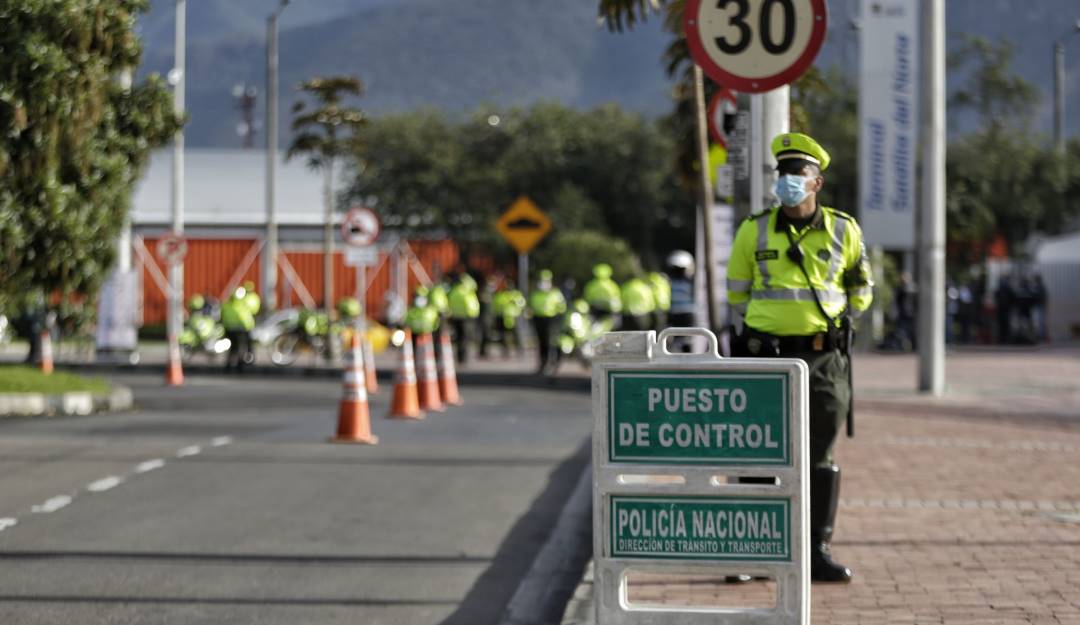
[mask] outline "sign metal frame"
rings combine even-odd
[[[670,328],[659,332],[612,332],[598,339],[592,371],[593,445],[593,525],[596,622],[600,625],[638,625],[661,622],[676,625],[712,625],[721,614],[726,622],[741,625],[810,624],[808,432],[808,368],[798,359],[724,359],[719,354],[717,337],[705,328]],[[718,459],[700,463],[673,462],[663,459],[612,461],[609,457],[612,421],[610,374],[623,372],[689,375],[705,371],[728,376],[772,374],[786,377],[786,460],[756,464]],[[614,508],[619,500],[666,501],[672,508],[690,499],[709,505],[729,505],[733,502],[790,503],[784,524],[789,558],[690,558],[672,553],[619,556],[613,555]],[[703,606],[681,607],[629,602],[627,575],[635,572],[686,575],[704,574],[715,576],[747,574],[776,580],[776,606],[749,609]],[[669,351],[668,343],[673,337],[704,336],[710,348],[703,354],[685,354]],[[728,483],[726,478],[774,476],[774,483]]]

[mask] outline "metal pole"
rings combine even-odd
[[[751,135],[749,158],[750,158],[750,214],[754,213],[763,209],[764,195],[763,175],[764,159],[763,155],[765,143],[763,129],[764,107],[762,94],[750,94],[750,113]]]
[[[527,297],[529,289],[529,257],[527,253],[518,255],[518,290]]]
[[[1055,147],[1058,152],[1063,154],[1065,150],[1065,90],[1064,86],[1065,80],[1065,46],[1064,41],[1058,41],[1053,45],[1054,67],[1054,135]]]
[[[263,300],[271,312],[277,308],[277,278],[278,234],[275,198],[278,128],[278,36],[277,19],[285,3],[268,18],[267,33],[267,59],[266,120],[266,178],[265,182],[266,220],[266,243],[263,267]]]
[[[771,202],[771,191],[776,175],[775,170],[777,162],[771,151],[771,142],[776,136],[789,132],[790,128],[790,87],[786,85],[763,94],[762,99],[762,108],[761,157],[761,183],[762,194],[760,198],[761,207],[768,206]]]
[[[185,80],[186,22],[186,0],[175,0],[174,79],[174,111],[176,115],[182,117],[185,111]],[[174,136],[173,161],[171,191],[172,233],[180,237],[184,230],[184,136],[182,126]],[[182,323],[181,316],[181,306],[184,286],[183,263],[169,265],[169,281],[170,285],[169,308],[167,319],[167,332],[171,347],[178,338]]]
[[[944,0],[923,0],[923,48],[925,52],[922,149],[923,172],[922,205],[920,213],[918,334],[919,360],[919,391],[941,396],[945,389],[945,134],[945,27]]]
[[[333,310],[333,261],[334,243],[333,220],[333,174],[334,162],[331,157],[324,164],[324,279],[323,292],[325,313],[330,316]]]
[[[693,73],[699,168],[699,195],[700,213],[704,228],[704,243],[705,291],[707,299],[709,327],[715,332],[719,332],[722,324],[714,290],[714,274],[716,260],[714,256],[713,192],[708,170],[708,155],[707,114],[704,89],[704,78],[700,67],[694,64]]]

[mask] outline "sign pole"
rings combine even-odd
[[[518,254],[518,288],[520,292],[528,298],[529,282],[529,257],[528,253]]]
[[[695,63],[693,69],[698,156],[699,164],[699,190],[700,218],[704,225],[704,253],[705,279],[709,327],[715,331],[720,331],[721,322],[716,297],[713,274],[715,270],[713,221],[712,198],[713,192],[708,169],[708,142],[707,119],[704,90],[704,78],[701,68]]]
[[[925,51],[924,86],[924,107],[922,135],[923,170],[922,205],[920,213],[919,264],[921,302],[918,311],[919,375],[919,390],[937,396],[943,395],[945,387],[945,222],[945,33],[944,0],[922,0],[923,47]]]

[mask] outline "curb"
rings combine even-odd
[[[127,410],[133,406],[133,393],[128,387],[116,386],[108,394],[95,394],[88,392],[73,392],[58,394],[28,393],[10,393],[0,394],[0,417],[31,416],[80,416],[97,412]]]
[[[559,516],[554,528],[509,602],[498,625],[546,625],[559,622],[573,599],[587,563],[592,559],[592,466],[590,461],[584,468],[575,488]]]
[[[506,385],[533,388],[587,392],[591,391],[591,377],[543,377],[527,373],[473,372],[457,370],[458,385],[480,386]],[[341,369],[329,367],[284,367],[257,365],[247,367],[244,374],[225,374],[220,365],[188,364],[183,366],[186,374],[227,376],[241,379],[247,376],[341,379]],[[59,368],[76,371],[126,373],[165,373],[167,367],[163,364],[91,363],[61,363],[55,364]],[[379,369],[376,377],[381,381],[392,381],[395,373],[394,369]]]

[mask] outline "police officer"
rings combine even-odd
[[[566,302],[562,292],[553,286],[553,273],[545,268],[539,272],[539,281],[529,297],[529,303],[538,344],[539,360],[538,374],[552,374],[557,365],[559,353],[555,338],[561,317],[566,311]]]
[[[448,296],[448,303],[450,322],[456,342],[456,358],[459,363],[467,363],[468,355],[468,345],[474,335],[476,321],[480,313],[480,304],[477,292],[478,285],[469,274],[463,272],[453,283]]]
[[[416,287],[412,305],[406,313],[403,321],[404,325],[410,329],[412,333],[414,353],[416,348],[416,341],[421,334],[435,333],[438,329],[440,324],[440,318],[438,310],[429,300],[430,290],[422,285]]]
[[[850,215],[821,205],[817,197],[826,181],[821,174],[829,167],[830,155],[813,139],[797,132],[778,135],[772,143],[779,179],[774,190],[781,204],[750,216],[738,228],[728,268],[728,299],[738,316],[742,316],[743,328],[736,342],[736,354],[758,357],[777,356],[803,359],[810,369],[810,407],[811,575],[815,581],[850,582],[852,571],[832,559],[829,544],[832,538],[840,485],[840,468],[833,464],[832,449],[851,402],[850,365],[851,319],[869,308],[872,298],[871,274],[859,226]]]
[[[504,355],[509,357],[512,343],[519,357],[523,352],[523,344],[518,333],[518,323],[519,319],[526,309],[527,302],[523,294],[509,283],[504,289],[497,292],[493,297],[493,310],[500,328],[500,333],[503,343]]]
[[[225,367],[226,372],[235,369],[242,372],[244,365],[254,361],[254,356],[251,350],[251,339],[250,334],[255,325],[255,318],[249,303],[245,300],[247,292],[243,286],[237,288],[221,307],[221,318],[227,337],[230,341],[230,350],[226,358]]]
[[[650,285],[641,278],[634,277],[624,283],[621,288],[620,295],[623,306],[623,314],[622,329],[629,331],[643,331],[651,329],[654,320],[653,317],[656,307],[654,292]]]
[[[594,266],[593,271],[593,277],[585,286],[583,290],[584,298],[589,305],[591,314],[598,319],[610,317],[614,320],[618,320],[623,308],[621,291],[617,283],[611,278],[613,271],[611,266],[605,263],[601,263]]]
[[[656,307],[654,311],[653,330],[660,331],[668,326],[668,319],[671,308],[671,300],[672,294],[670,281],[663,273],[653,271],[648,274],[648,282],[652,290]]]

